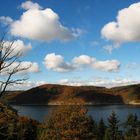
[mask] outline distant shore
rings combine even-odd
[[[127,104],[134,105],[140,105],[140,102],[131,101]]]
[[[129,105],[140,106],[140,102],[136,102],[132,101],[128,103],[86,103],[83,105],[88,106],[99,106],[114,105]],[[24,104],[12,103],[8,103],[11,105],[17,105],[21,106],[19,105],[24,106],[55,106],[70,105],[80,105],[78,104],[69,104],[55,103],[41,104]]]

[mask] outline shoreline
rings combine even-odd
[[[140,102],[136,102],[132,101],[127,104],[134,105],[139,105],[140,107]]]
[[[132,101],[128,103],[86,103],[82,105],[87,106],[105,106],[120,105],[127,105],[136,106],[140,106],[140,102],[134,102]],[[71,105],[80,105],[78,104],[69,104],[55,103],[41,104],[25,104],[11,103],[7,103],[10,105],[25,106],[56,106]]]

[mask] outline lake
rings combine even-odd
[[[106,123],[107,119],[113,110],[114,111],[116,112],[118,116],[120,121],[123,122],[126,120],[128,114],[131,113],[135,114],[135,112],[140,120],[140,106],[124,105],[111,105],[101,106],[97,105],[99,106],[87,106],[88,110],[88,114],[92,116],[94,120],[99,121],[101,117],[102,118],[105,120]],[[48,113],[50,109],[51,109],[51,110],[56,108],[56,106],[39,106],[35,105],[37,106],[27,105],[26,106],[20,105],[12,105],[12,107],[16,109],[17,111],[18,109],[18,114],[21,115],[27,116],[35,119],[41,122],[43,121],[45,117]]]

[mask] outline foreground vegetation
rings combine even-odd
[[[54,110],[46,117],[44,122],[40,123],[32,119],[25,117],[18,116],[16,110],[15,110],[8,106],[1,103],[0,106],[0,140],[140,140],[140,121],[138,118],[136,114],[129,114],[124,123],[121,123],[115,112],[112,112],[107,121],[107,123],[106,124],[102,118],[99,122],[95,122],[94,119],[87,115],[87,110],[82,104],[72,105],[67,106],[67,105],[60,106],[55,110]]]

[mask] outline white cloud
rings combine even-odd
[[[40,71],[39,66],[36,62],[30,62],[26,61],[28,62],[22,62],[21,68],[22,66],[23,68],[29,66],[30,66],[28,70],[24,71],[27,73],[38,73]]]
[[[114,87],[130,85],[136,84],[140,83],[140,81],[129,79],[131,78],[121,78],[123,79],[118,78],[114,79],[100,78],[89,80],[84,80],[73,78],[75,79],[62,79],[57,82],[51,83],[54,84],[66,85],[73,86],[97,86],[110,88]],[[48,82],[44,81],[23,81],[23,83],[21,84],[13,84],[8,86],[7,90],[27,90],[32,88],[35,87],[46,84],[48,84]]]
[[[111,45],[107,45],[102,48],[109,54],[112,54],[113,46]]]
[[[57,82],[60,84],[68,85],[67,84],[69,83],[69,79],[62,79]]]
[[[7,47],[8,48],[13,52],[8,56],[10,57],[18,55],[20,56],[24,55],[29,51],[33,48],[32,47],[30,43],[26,44],[23,44],[25,43],[21,40],[15,40],[14,42],[6,41],[5,40],[4,47],[3,51],[5,51]]]
[[[22,8],[26,10],[33,9],[42,9],[42,8],[38,3],[34,3],[31,1],[26,1],[25,3],[24,1],[21,5],[21,9]]]
[[[1,74],[2,75],[4,76],[13,71],[15,69],[20,71],[16,73],[19,74],[23,74],[34,73],[38,73],[40,71],[39,66],[36,62],[24,61],[20,62],[13,62],[9,67],[2,69]],[[7,62],[4,62],[6,63],[2,64],[6,67],[7,66],[11,63]],[[21,69],[25,69],[26,70],[21,70]]]
[[[19,90],[27,90],[41,85],[46,84],[48,83],[45,81],[24,81],[20,84],[16,84],[8,85],[7,90],[16,90],[14,89]]]
[[[54,40],[68,41],[76,38],[80,35],[82,31],[79,29],[69,29],[61,24],[59,15],[49,8],[43,9],[41,9],[41,7],[39,4],[31,2],[27,1],[29,2],[22,3],[21,7],[27,10],[21,15],[21,16],[19,20],[17,20],[13,21],[10,25],[10,31],[12,35],[17,36],[24,37],[30,39],[42,41],[46,41],[48,42]]]
[[[55,53],[53,53],[46,55],[46,57],[44,59],[44,63],[47,69],[48,69],[59,72],[65,72],[73,70],[74,68],[72,65],[66,62],[64,62],[64,58],[60,55],[56,55]]]
[[[126,42],[133,42],[140,41],[140,2],[130,5],[128,8],[125,8],[119,11],[117,16],[116,21],[114,21],[110,22],[103,27],[101,31],[102,36],[109,40],[112,40],[116,45],[116,47],[119,47],[120,44]]]
[[[120,66],[120,62],[117,60],[109,60],[101,61],[95,60],[97,61],[93,62],[92,67],[95,69],[103,71],[109,71],[114,72],[118,71]]]
[[[91,57],[86,55],[82,55],[78,57],[76,57],[73,59],[73,63],[79,66],[80,64],[80,66],[84,66],[86,65],[91,67],[96,70],[105,71],[110,71],[114,72],[118,71],[120,66],[120,62],[117,60],[110,60],[100,61],[93,57]]]
[[[79,79],[73,78],[75,79],[62,79],[57,82],[51,83],[53,84],[67,85],[72,86],[98,86],[110,88],[113,87],[124,86],[129,85],[136,84],[140,83],[140,81],[129,79],[131,78],[125,78],[119,79],[121,78],[112,79],[102,78],[98,78],[90,80],[82,80],[78,78]],[[35,87],[46,84],[52,84],[50,83],[45,81],[23,81],[23,83],[18,85],[16,84],[9,85],[7,89],[10,90],[27,90],[32,88]]]
[[[2,16],[0,18],[0,22],[5,25],[10,25],[13,21],[13,19],[12,18],[7,16],[8,17]]]
[[[72,61],[73,61],[74,64],[79,65],[90,65],[91,64],[93,60],[90,56],[86,55],[81,55],[77,57],[74,57]]]
[[[89,80],[83,80],[77,79],[77,81],[74,77],[74,79],[60,79],[62,80],[58,81],[58,84],[64,85],[77,86],[98,86],[110,88],[113,87],[122,86],[136,84],[140,83],[140,81],[129,79],[131,78],[121,78],[123,79],[118,78],[114,79],[100,78]]]
[[[112,72],[114,72],[118,71],[120,66],[120,62],[116,60],[108,60],[102,61],[96,60],[96,58],[88,56],[89,55],[81,55],[77,57],[75,57],[70,61],[72,62],[65,62],[63,57],[61,55],[57,55],[54,53],[50,53],[52,54],[47,54],[45,58],[44,59],[44,63],[47,69],[48,69],[59,72],[64,72],[71,71],[77,69],[85,68],[85,66],[88,67],[90,67],[96,70]]]

